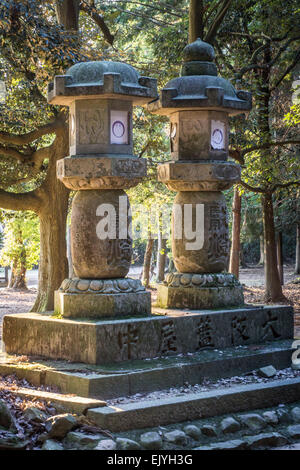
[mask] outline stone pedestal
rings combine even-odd
[[[77,64],[70,68],[64,76],[55,77],[54,83],[50,84],[48,98],[51,103],[69,106],[69,118],[70,156],[57,162],[57,176],[69,189],[77,191],[72,204],[71,229],[71,248],[73,265],[76,278],[64,280],[61,287],[55,294],[55,313],[68,318],[96,318],[109,317],[114,318],[128,316],[147,315],[151,312],[150,295],[139,281],[126,278],[130,268],[132,255],[132,241],[130,231],[131,220],[129,200],[124,190],[135,186],[146,176],[146,160],[133,156],[132,119],[133,104],[145,104],[157,96],[156,81],[146,77],[140,77],[133,67],[126,64],[115,62],[90,62]]]
[[[58,162],[58,177],[67,186],[78,190],[73,200],[71,222],[71,247],[73,266],[76,279],[66,279],[59,290],[55,294],[55,312],[67,318],[87,318],[118,317],[150,314],[151,308],[151,299],[149,294],[138,280],[125,279],[130,269],[132,254],[132,241],[130,233],[131,216],[129,200],[124,190],[118,188],[135,186],[146,174],[146,166],[144,161],[132,156],[128,158],[94,156],[80,157],[66,157]]]
[[[229,125],[228,116],[251,109],[251,94],[244,92],[236,91],[228,81],[218,76],[214,61],[214,51],[211,45],[198,39],[184,49],[184,63],[182,69],[182,76],[171,80],[162,91],[159,99],[149,104],[148,109],[154,113],[170,116],[170,144],[172,161],[159,165],[158,179],[166,184],[169,189],[178,193],[174,201],[172,217],[172,248],[173,258],[177,273],[168,277],[164,283],[158,286],[158,305],[167,308],[217,308],[244,305],[242,287],[232,275],[226,274],[229,258],[229,240],[226,201],[221,191],[229,188],[240,180],[240,166],[228,160]]]
[[[166,280],[162,284],[158,285],[158,295],[157,306],[164,308],[186,308],[193,309],[206,308],[215,309],[225,307],[232,307],[244,304],[243,290],[241,285],[232,274],[225,273],[217,274],[209,274],[171,273],[166,276]]]

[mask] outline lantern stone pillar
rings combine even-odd
[[[229,242],[226,201],[222,191],[228,189],[240,180],[240,166],[231,161],[227,161],[228,155],[229,116],[249,111],[251,107],[251,94],[244,91],[236,91],[230,82],[218,76],[214,61],[214,48],[210,45],[198,39],[184,49],[184,62],[181,76],[170,81],[161,92],[160,98],[147,106],[151,112],[170,116],[170,141],[172,161],[161,164],[158,169],[158,179],[166,184],[169,189],[178,192],[173,205],[172,224],[172,250],[174,262],[177,272],[168,274],[164,283],[158,286],[158,306],[169,308],[213,308],[243,305],[242,287],[234,276],[226,272],[229,256]]]
[[[77,191],[72,204],[71,229],[71,246],[73,265],[76,277],[72,279],[65,279],[55,295],[55,311],[65,317],[76,318],[96,318],[151,314],[151,302],[150,295],[138,280],[126,278],[131,264],[132,250],[132,241],[130,231],[131,216],[129,200],[124,190],[137,185],[146,175],[146,160],[133,156],[132,123],[132,105],[143,105],[157,97],[156,80],[140,76],[132,66],[123,63],[106,61],[80,63],[71,67],[64,76],[56,76],[53,83],[49,85],[48,99],[50,103],[69,107],[69,133],[70,155],[57,163],[57,176],[69,189]]]

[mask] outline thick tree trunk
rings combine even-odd
[[[154,242],[154,239],[149,235],[147,242],[144,258],[143,270],[142,283],[146,286],[144,287],[149,287],[150,281],[150,276],[151,260]]]
[[[166,239],[163,238],[162,233],[160,230],[158,233],[158,240],[157,261],[157,272],[156,281],[161,283],[164,279],[165,274],[166,258]]]
[[[66,31],[78,31],[79,10],[80,0],[56,0],[55,3],[56,13],[58,21],[63,26]]]
[[[26,275],[26,265],[21,259],[21,266],[18,259],[17,261],[17,259],[12,262],[11,267],[11,275],[8,287],[14,289],[20,289],[27,290]]]
[[[283,261],[282,242],[282,232],[279,232],[277,236],[276,244],[277,248],[277,264],[279,276],[281,284],[282,285],[284,285],[284,280]]]
[[[265,257],[265,298],[266,302],[270,302],[287,301],[283,294],[277,266],[276,245],[275,234],[274,219],[273,208],[272,193],[266,192],[261,197],[263,213],[264,237]]]
[[[72,258],[71,247],[71,228],[69,225],[67,228],[67,250],[68,268],[68,272],[69,278],[73,278],[75,276],[74,271]]]
[[[31,311],[42,312],[54,309],[54,291],[59,288],[63,280],[68,277],[68,266],[66,240],[66,221],[68,209],[68,203],[69,191],[56,177],[56,161],[68,154],[68,130],[66,126],[57,133],[56,143],[53,150],[53,154],[49,161],[49,167],[46,180],[44,184],[40,189],[40,196],[43,202],[42,207],[39,213],[40,221],[40,250],[39,275],[38,294],[34,305]]]
[[[240,235],[241,213],[241,197],[239,193],[238,187],[235,187],[234,191],[234,195],[232,209],[233,214],[232,231],[232,240],[231,247],[229,268],[229,272],[235,275],[238,280],[239,276],[240,252]]]
[[[24,244],[22,231],[20,228],[17,233],[15,241],[16,245],[21,248],[20,253],[18,257],[14,259],[11,265],[11,276],[10,280],[9,287],[15,289],[22,289],[27,290],[26,277],[26,270],[27,272],[26,263],[26,250]]]
[[[189,43],[194,42],[199,37],[203,40],[203,20],[204,8],[204,4],[203,0],[190,0],[189,11]]]
[[[261,265],[264,265],[264,235],[262,234],[259,239],[260,243],[260,256],[259,263],[257,264]]]
[[[296,253],[295,270],[295,274],[300,274],[300,222],[297,226],[296,231],[297,229],[296,236]]]

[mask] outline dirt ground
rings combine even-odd
[[[31,308],[34,302],[37,290],[36,287],[31,287],[26,291],[17,291],[6,288],[0,288],[0,340],[2,336],[2,317],[7,314],[28,312]],[[244,286],[245,301],[248,303],[264,303],[264,274],[263,267],[259,266],[251,266],[240,270],[240,281]],[[293,273],[293,266],[285,266],[284,271],[285,285],[282,289],[290,304],[292,304],[295,310],[295,332],[297,337],[300,337],[300,284],[295,284],[291,283],[296,277]],[[155,301],[156,294],[156,290],[151,288],[152,298]],[[138,277],[138,272],[134,272],[132,277]]]

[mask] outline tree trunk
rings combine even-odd
[[[73,278],[75,276],[73,266],[72,256],[71,249],[71,228],[69,225],[67,228],[67,250],[68,268],[68,272],[69,278]]]
[[[258,264],[260,265],[264,265],[264,235],[262,234],[259,239],[260,241],[260,259]]]
[[[46,179],[44,184],[40,189],[39,194],[43,202],[42,207],[39,213],[40,221],[40,252],[39,273],[38,294],[34,305],[31,311],[42,312],[54,309],[54,291],[59,288],[63,280],[68,277],[68,266],[66,240],[66,221],[68,210],[68,204],[69,190],[56,178],[56,163],[58,159],[62,158],[68,154],[68,130],[66,125],[57,133],[56,142],[52,154],[49,160],[49,166]]]
[[[59,24],[63,25],[66,31],[78,31],[79,10],[80,0],[56,0],[55,4],[56,12],[57,17]]]
[[[199,37],[203,40],[203,19],[204,9],[203,0],[190,0],[189,13],[189,43],[194,42]]]
[[[287,301],[283,294],[278,271],[277,266],[276,246],[274,220],[273,208],[272,193],[267,192],[262,195],[261,199],[263,212],[264,240],[264,244],[265,250],[264,254],[265,264],[265,298],[266,302],[270,302]]]
[[[295,274],[300,274],[300,222],[298,225],[297,223],[296,234],[296,253],[295,270]]]
[[[232,240],[231,247],[229,268],[229,272],[235,275],[238,280],[239,276],[240,251],[240,235],[241,213],[241,198],[237,185],[234,190],[234,195],[232,207],[233,216],[232,229]]]
[[[164,239],[162,235],[163,235],[161,231],[159,231],[158,234],[158,240],[157,261],[157,272],[156,281],[161,283],[164,279],[165,274],[166,258],[166,239]]]
[[[22,231],[23,230],[19,229],[16,236],[15,241],[16,245],[22,248],[21,249],[19,256],[13,260],[11,267],[11,276],[10,280],[9,287],[13,289],[20,289],[27,290],[26,277],[26,270],[27,272],[26,263],[26,250],[24,244]]]
[[[27,290],[26,277],[26,264],[25,264],[21,262],[21,266],[18,261],[20,260],[16,259],[12,262],[11,267],[11,274],[9,283],[8,287],[14,289],[20,289]]]
[[[281,284],[282,285],[284,285],[284,279],[283,262],[282,243],[282,232],[279,232],[278,234],[276,243],[277,247],[277,258],[278,266],[277,264],[279,276]]]
[[[142,283],[146,286],[144,287],[149,287],[150,281],[150,274],[151,260],[153,247],[154,243],[154,239],[152,238],[150,233],[148,237],[145,253],[144,258],[143,270]]]

